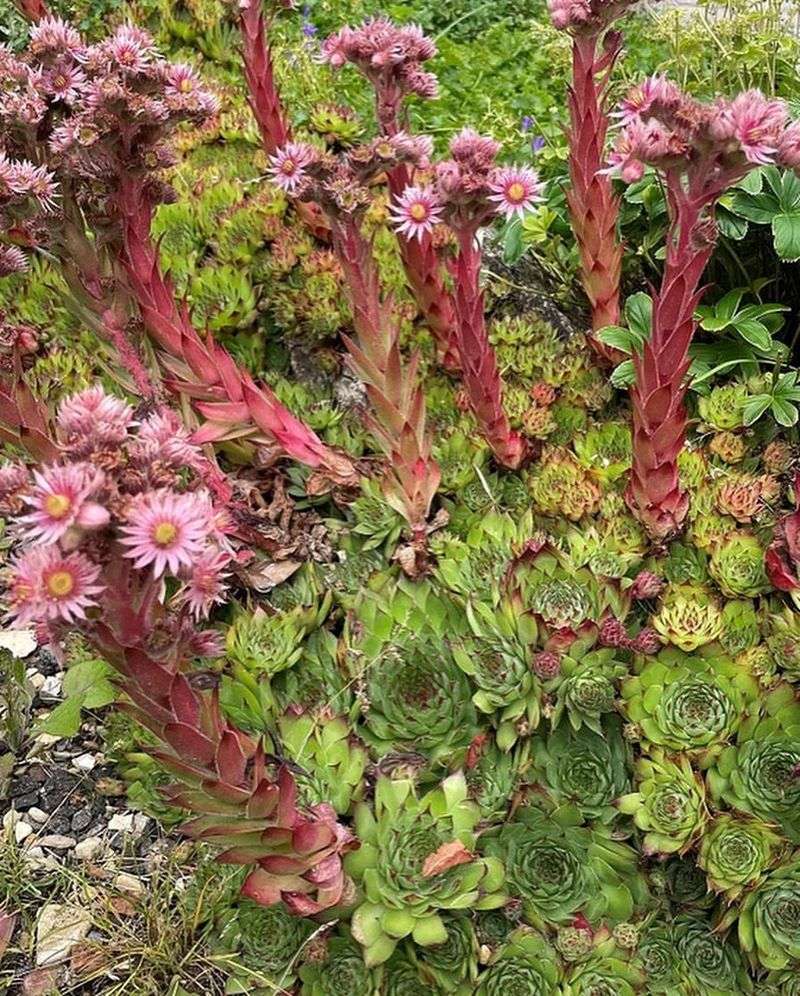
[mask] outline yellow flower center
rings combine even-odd
[[[296,170],[296,166],[295,162],[287,158],[281,165],[281,171],[285,174],[291,176]]]
[[[179,90],[184,93],[188,93],[192,92],[193,88],[193,81],[188,78],[183,78],[179,85]]]
[[[49,594],[58,598],[62,598],[71,594],[75,587],[75,581],[74,576],[68,571],[62,570],[60,571],[55,571],[47,576],[46,581],[46,587]]]
[[[44,506],[46,513],[53,518],[59,519],[64,517],[71,510],[71,500],[66,495],[60,494],[51,494],[45,499]]]
[[[523,184],[519,182],[510,183],[506,193],[509,200],[515,203],[518,203],[523,201],[525,197],[525,188]]]
[[[174,523],[165,520],[164,522],[158,523],[153,531],[152,537],[155,543],[161,546],[166,546],[172,543],[176,538],[178,534],[178,530]]]
[[[427,207],[421,202],[416,202],[410,206],[409,213],[412,219],[416,221],[424,221],[428,215]]]

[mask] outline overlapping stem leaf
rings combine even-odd
[[[619,324],[620,316],[619,302],[622,250],[617,231],[619,199],[614,193],[609,175],[601,172],[605,159],[605,142],[609,123],[607,100],[609,78],[621,49],[621,36],[617,33],[593,33],[574,35],[572,43],[572,79],[568,99],[570,126],[568,130],[570,185],[567,197],[571,220],[581,259],[581,280],[592,309],[592,328],[595,332],[606,326]],[[605,345],[592,336],[589,341],[598,354],[610,362],[618,362],[622,357],[617,350]]]
[[[192,325],[185,307],[177,303],[168,279],[161,272],[157,250],[149,235],[153,206],[144,182],[134,174],[123,174],[119,179],[116,202],[122,233],[120,260],[132,292],[138,303],[146,329],[164,355],[164,363],[171,375],[170,387],[193,398],[196,409],[209,420],[197,435],[204,443],[250,435],[269,445],[277,445],[278,455],[286,455],[317,470],[338,483],[352,483],[355,478],[351,461],[327,447],[310,428],[289,412],[266,385],[257,385],[249,375],[238,367],[228,352],[208,335],[203,339]]]

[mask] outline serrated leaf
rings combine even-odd
[[[641,344],[639,337],[629,329],[624,328],[620,326],[608,326],[596,332],[596,338],[606,345],[610,346],[626,353],[631,353],[638,349]]]
[[[755,320],[736,321],[735,327],[740,336],[755,348],[761,351],[768,351],[771,345],[772,339],[769,331],[762,323]]]
[[[800,211],[789,214],[779,214],[772,218],[772,228],[775,251],[782,260],[789,262],[800,260]]]
[[[800,414],[796,405],[791,402],[778,397],[772,397],[771,410],[776,420],[781,426],[788,427],[797,424]]]
[[[635,382],[635,372],[632,360],[625,360],[614,369],[611,374],[610,381],[615,388],[622,389],[629,387]]]
[[[770,407],[772,400],[771,395],[759,395],[748,399],[743,408],[743,422],[745,426],[753,425]]]
[[[780,206],[777,198],[774,194],[767,192],[752,194],[746,191],[737,191],[733,200],[732,209],[735,213],[752,222],[759,224],[770,224],[774,216],[780,212]]]
[[[643,292],[638,292],[628,297],[625,302],[624,311],[629,329],[639,335],[643,342],[647,340],[651,334],[652,322],[652,312],[653,304],[651,296]]]

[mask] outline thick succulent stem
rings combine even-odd
[[[581,262],[581,281],[591,306],[593,331],[619,323],[621,309],[619,304],[622,250],[617,231],[620,199],[614,194],[610,178],[600,172],[604,164],[606,138],[609,124],[607,97],[609,77],[620,51],[621,41],[616,32],[605,35],[605,52],[600,52],[601,34],[579,34],[573,38],[572,57],[572,82],[569,92],[570,127],[568,131],[570,186],[567,196],[573,230],[578,246]],[[625,358],[621,353],[590,336],[591,347],[605,360],[614,364]]]
[[[148,631],[146,599],[128,591],[126,572],[121,572],[106,616],[114,625],[99,624],[90,637],[108,662],[118,670],[121,686],[131,702],[125,707],[161,741],[152,753],[179,781],[164,792],[170,801],[194,815],[181,829],[188,835],[222,847],[218,861],[252,866],[243,893],[266,906],[283,901],[292,912],[310,916],[347,901],[350,886],[342,866],[342,853],[359,846],[351,833],[337,822],[331,806],[298,807],[296,782],[287,766],[270,764],[262,743],[237,729],[221,715],[216,691],[197,690],[177,664],[158,660],[143,648],[143,637]]]
[[[164,365],[172,376],[167,381],[167,387],[193,398],[196,409],[210,421],[197,432],[197,441],[210,442],[256,434],[256,439],[276,448],[276,455],[287,456],[318,470],[336,483],[353,484],[357,478],[352,462],[325,445],[310,428],[292,414],[266,385],[258,385],[207,332],[204,339],[192,325],[186,306],[177,304],[170,282],[161,271],[157,250],[150,235],[153,206],[142,179],[134,174],[123,174],[119,179],[116,203],[122,235],[120,259],[130,289],[139,306],[145,328],[163,355]]]
[[[385,483],[386,499],[406,518],[416,537],[424,535],[426,518],[440,481],[439,469],[431,454],[431,445],[426,429],[424,396],[419,383],[417,355],[404,368],[399,347],[399,329],[389,302],[381,300],[380,281],[369,244],[362,234],[357,220],[351,216],[341,216],[332,221],[333,246],[343,270],[347,292],[351,304],[356,341],[344,337],[353,371],[364,382],[374,413],[370,427],[389,460],[389,474]]]
[[[457,372],[460,368],[455,326],[455,312],[453,296],[444,281],[444,264],[441,256],[435,247],[430,232],[417,239],[397,238],[408,285],[423,318],[435,340],[439,362],[446,371]],[[376,91],[376,115],[381,134],[391,137],[401,132],[402,95],[396,86],[377,86]],[[389,172],[388,179],[391,196],[400,196],[412,180],[412,173],[406,165],[400,165]]]
[[[627,496],[629,505],[653,539],[662,541],[680,532],[688,510],[688,498],[679,483],[678,458],[685,440],[687,418],[684,403],[687,386],[685,379],[690,364],[689,349],[696,325],[693,314],[704,290],[698,286],[713,249],[714,242],[703,214],[708,202],[682,190],[680,178],[667,176],[671,221],[665,265],[659,290],[653,301],[652,332],[640,355],[634,357],[636,380],[631,392],[633,411],[633,461]]]
[[[239,16],[244,72],[248,93],[248,101],[258,126],[263,148],[268,157],[292,139],[292,130],[276,83],[269,34],[271,19],[265,13],[262,0],[246,0],[239,7]],[[329,237],[327,221],[317,204],[296,201],[295,205],[300,218],[313,234],[325,242]]]
[[[408,285],[422,316],[436,343],[438,360],[444,369],[456,373],[460,368],[460,360],[458,351],[454,299],[444,280],[444,267],[441,255],[436,249],[431,233],[426,233],[419,239],[397,238]],[[402,194],[410,180],[407,168],[402,166],[390,172],[389,177],[390,192],[395,196]]]
[[[522,436],[511,428],[503,407],[501,379],[493,349],[489,341],[485,321],[483,294],[480,285],[481,253],[476,241],[474,227],[464,225],[456,231],[459,248],[457,257],[452,267],[455,285],[455,303],[457,340],[464,384],[471,409],[477,420],[479,428],[500,465],[512,469],[519,467],[527,453],[527,446]]]
[[[82,216],[72,193],[69,183],[66,179],[61,184],[63,225],[62,271],[72,294],[78,302],[94,318],[93,325],[99,335],[111,344],[121,365],[131,378],[136,391],[144,400],[156,398],[157,390],[137,347],[131,340],[127,331],[126,304],[117,301],[121,288],[114,286],[109,292],[109,280],[104,278],[102,266],[95,247],[87,237]]]

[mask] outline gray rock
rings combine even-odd
[[[72,949],[87,936],[92,924],[90,913],[82,908],[53,903],[48,903],[41,909],[36,928],[36,965],[40,967],[56,964],[67,959]]]
[[[58,834],[51,834],[39,838],[37,842],[40,847],[45,848],[49,848],[55,850],[69,850],[75,847],[77,842],[74,837]]]

